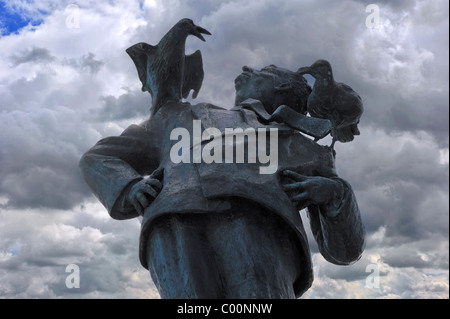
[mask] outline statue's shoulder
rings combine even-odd
[[[176,119],[181,119],[186,117],[191,111],[191,104],[187,102],[171,102],[165,104],[161,107],[155,113],[151,114],[149,119],[143,122],[139,125],[147,129],[157,126],[158,127],[162,125],[166,125],[167,123]]]
[[[147,127],[149,120],[147,120],[143,122],[138,124],[132,124],[125,129],[121,134],[120,136],[135,136],[143,134],[147,131]]]

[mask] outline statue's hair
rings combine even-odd
[[[280,68],[274,65],[270,65],[261,69],[261,71],[271,73],[279,77],[282,81],[275,83],[277,93],[282,94],[286,96],[285,104],[289,106],[298,112],[303,114],[307,114],[307,101],[308,97],[312,90],[302,75],[292,71],[286,69]]]

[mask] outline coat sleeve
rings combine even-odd
[[[125,199],[125,195],[130,187],[157,168],[158,164],[157,154],[159,153],[156,145],[152,143],[152,137],[144,128],[136,125],[132,125],[119,136],[105,138],[100,141],[83,155],[79,163],[79,167],[83,177],[91,190],[108,211],[112,218],[117,219],[128,219],[139,216],[135,209]]]
[[[332,177],[341,183],[343,190],[336,200],[327,205],[310,205],[308,208],[308,216],[310,220],[311,228],[321,253],[326,260],[332,263],[340,265],[348,265],[354,263],[360,258],[365,246],[365,231],[361,219],[360,213],[354,193],[349,183],[338,177]]]

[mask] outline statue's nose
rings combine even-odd
[[[247,66],[243,66],[242,69],[244,72],[248,72],[252,73],[253,71],[253,69]]]

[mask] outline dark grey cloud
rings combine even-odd
[[[63,64],[69,65],[78,69],[82,72],[86,72],[86,70],[89,74],[93,74],[97,73],[104,64],[104,62],[99,60],[95,60],[95,56],[96,55],[91,52],[90,51],[87,55],[83,55],[81,58],[77,59],[71,59],[65,60],[64,59]]]
[[[390,1],[388,0],[380,0],[375,2],[370,0],[357,0],[357,2],[360,2],[367,6],[367,5],[371,4],[375,4],[381,6],[387,6],[391,9],[400,10],[408,10],[414,7],[415,3],[411,1],[405,0]]]
[[[55,212],[50,223],[36,209],[25,212],[15,211],[16,215],[11,214],[3,215],[3,222],[0,226],[2,237],[0,241],[0,282],[0,293],[3,298],[77,298],[89,296],[93,298],[103,297],[128,298],[157,297],[154,292],[154,286],[147,271],[140,266],[138,255],[138,239],[136,235],[139,231],[140,223],[135,220],[121,223],[113,220],[106,216],[100,205],[95,206],[89,205],[87,207]],[[69,289],[65,283],[67,276],[66,267],[70,264],[78,265],[80,272],[80,289]],[[2,250],[14,248],[14,255]],[[104,265],[110,265],[106,271]]]
[[[80,154],[85,147],[83,142],[90,141],[89,130],[80,129],[81,122],[81,115],[74,110],[65,106],[51,108],[42,107],[33,111],[25,110],[18,110],[4,115],[0,118],[2,139],[0,141],[0,155],[2,179],[0,183],[0,194],[8,198],[7,207],[23,207],[70,208],[73,204],[78,203],[89,194],[79,175],[77,164]],[[73,131],[66,130],[68,126],[72,127]]]
[[[11,56],[10,58],[13,62],[13,66],[17,66],[21,64],[30,62],[37,63],[42,63],[54,61],[55,57],[51,55],[50,51],[48,49],[40,47],[34,47],[31,49],[27,49]]]
[[[383,255],[383,260],[392,267],[405,268],[403,267],[426,268],[431,268],[444,269],[448,268],[448,260],[446,260],[437,254],[433,248],[435,241],[431,242],[423,242],[413,246],[393,248],[386,251]]]
[[[112,130],[116,133],[122,130],[118,126],[112,129],[108,124],[109,120],[127,119],[138,116],[144,118],[145,107],[140,109],[135,107],[144,105],[145,94],[138,94],[126,89],[126,93],[116,98],[111,95],[102,97],[101,93],[104,89],[99,73],[105,63],[98,59],[90,52],[77,58],[57,58],[47,49],[33,47],[16,56],[8,56],[18,68],[22,64],[30,62],[30,69],[35,70],[30,76],[26,74],[16,80],[10,81],[7,88],[3,86],[1,108],[4,112],[0,118],[1,127],[0,154],[0,171],[2,178],[0,182],[0,195],[8,200],[1,205],[5,207],[64,209],[69,209],[91,195],[85,183],[81,178],[78,167],[78,162],[82,154],[103,135],[109,135]],[[49,63],[41,65],[42,60]]]
[[[128,89],[128,92],[117,97],[109,95],[101,97],[102,105],[96,112],[95,118],[102,121],[106,119],[112,120],[131,119],[137,117],[144,118],[149,116],[151,104],[151,95],[146,92],[142,92],[141,90],[134,90],[132,91]]]

